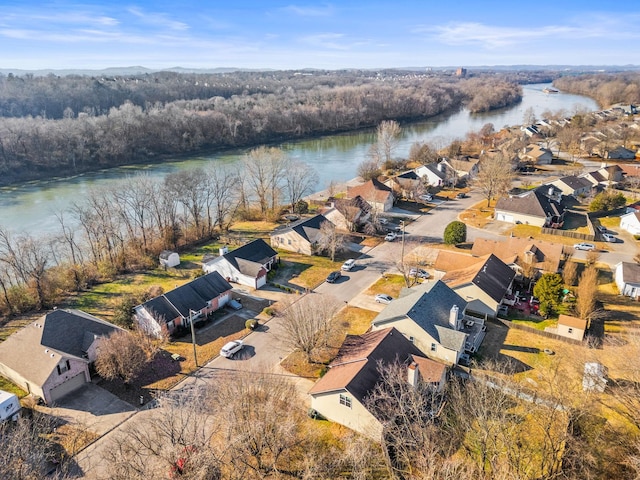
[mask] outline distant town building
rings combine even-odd
[[[466,77],[467,73],[467,69],[465,68],[459,67],[456,71],[456,76],[461,77]]]

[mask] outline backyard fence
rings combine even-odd
[[[581,345],[584,343],[578,340],[566,337],[546,331],[541,330],[531,327],[522,324],[514,323],[508,320],[496,317],[491,317],[495,320],[503,324],[508,328],[512,328],[528,332],[533,334],[576,345]]]
[[[544,227],[541,229],[541,233],[546,234],[562,236],[582,240],[595,241],[595,235],[582,233],[571,231],[549,228]]]

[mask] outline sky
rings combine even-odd
[[[206,69],[224,67],[263,69],[318,69],[518,65],[640,65],[640,4],[637,0],[593,1],[558,0],[543,2],[488,0],[413,0],[381,1],[377,0],[318,2],[255,0],[165,0],[60,1],[0,0],[0,69],[99,69],[111,67],[142,66],[154,69],[177,67]]]

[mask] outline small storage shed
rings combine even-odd
[[[0,423],[10,420],[16,421],[20,417],[21,405],[17,396],[14,394],[1,390],[0,391]]]
[[[178,253],[173,251],[165,250],[160,253],[159,259],[160,261],[160,265],[164,266],[165,268],[170,267],[177,267],[180,263],[180,258]]]

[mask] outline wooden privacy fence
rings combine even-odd
[[[557,340],[576,345],[582,345],[583,342],[575,339],[569,338],[564,336],[541,330],[525,325],[514,323],[508,320],[503,319],[496,317],[491,317],[495,320],[499,321],[508,328],[513,328],[531,333],[537,335]]]
[[[582,233],[571,231],[556,229],[543,227],[541,230],[541,233],[546,234],[562,236],[582,240],[595,241],[595,235]]]

